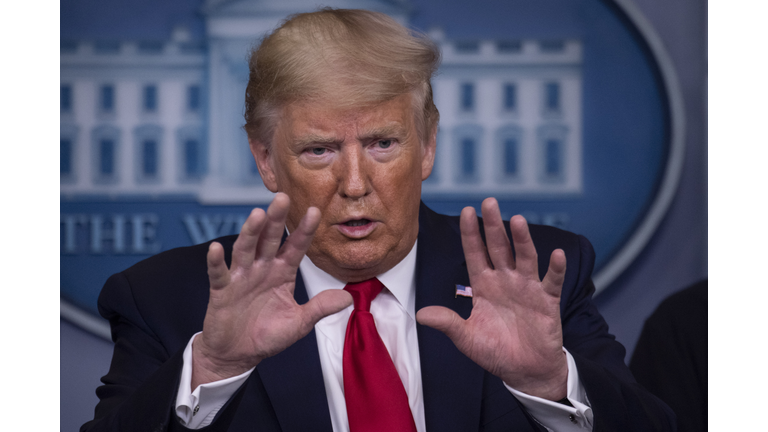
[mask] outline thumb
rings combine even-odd
[[[459,316],[455,311],[442,306],[428,306],[419,310],[416,315],[416,319],[418,323],[431,327],[444,333],[458,346],[458,342],[464,339],[466,328],[466,321]]]
[[[303,306],[307,318],[304,324],[307,328],[307,334],[320,319],[338,312],[353,304],[353,298],[348,292],[341,289],[329,289],[319,293]]]

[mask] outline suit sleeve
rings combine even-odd
[[[108,279],[99,298],[99,311],[110,323],[114,345],[113,356],[109,371],[102,379],[103,384],[96,391],[100,401],[96,407],[94,419],[81,427],[80,431],[164,431],[168,429],[182,365],[182,350],[172,353],[168,352],[166,347],[146,324],[135,302],[131,287],[127,278],[123,273],[118,273]]]
[[[193,335],[202,330],[209,295],[206,260],[209,243],[166,251],[138,263],[126,270],[110,277],[104,285],[98,301],[99,312],[110,324],[114,347],[111,365],[96,393],[100,400],[95,409],[94,419],[81,427],[81,432],[114,431],[188,431],[178,420],[175,413],[175,401],[178,391],[183,363],[184,349]],[[242,397],[242,391],[238,390],[218,413],[213,423],[203,430],[227,430]],[[215,239],[225,247],[225,262],[231,263],[231,247],[236,235]]]
[[[625,349],[608,331],[608,326],[592,301],[594,290],[591,274],[594,263],[594,252],[590,243],[583,236],[577,236],[575,247],[566,249],[569,270],[578,272],[566,277],[561,304],[564,344],[575,360],[580,377],[593,411],[595,431],[676,431],[674,414],[665,404],[638,385],[624,362]]]

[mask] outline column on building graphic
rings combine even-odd
[[[478,195],[572,194],[582,192],[581,100],[581,43],[575,40],[548,41],[544,40],[447,40],[439,29],[429,33],[440,45],[444,57],[440,72],[433,82],[436,102],[441,114],[440,129],[438,136],[438,156],[432,178],[425,183],[424,192],[428,194],[455,193]]]

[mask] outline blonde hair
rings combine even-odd
[[[250,74],[245,97],[245,129],[250,139],[255,139],[270,146],[281,108],[298,101],[327,101],[341,108],[353,108],[382,102],[407,93],[412,95],[417,131],[424,142],[439,120],[439,113],[433,102],[430,80],[439,65],[440,57],[438,48],[426,35],[407,29],[385,14],[363,10],[350,10],[325,8],[316,12],[293,15],[263,40],[259,47],[252,51],[249,63]]]

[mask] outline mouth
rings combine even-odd
[[[371,222],[370,220],[366,219],[359,219],[355,220],[352,220],[342,223],[346,226],[351,227],[358,227],[366,225]]]
[[[378,222],[365,218],[361,218],[359,219],[351,219],[340,223],[336,225],[341,234],[350,239],[362,239],[368,236],[376,229]]]

